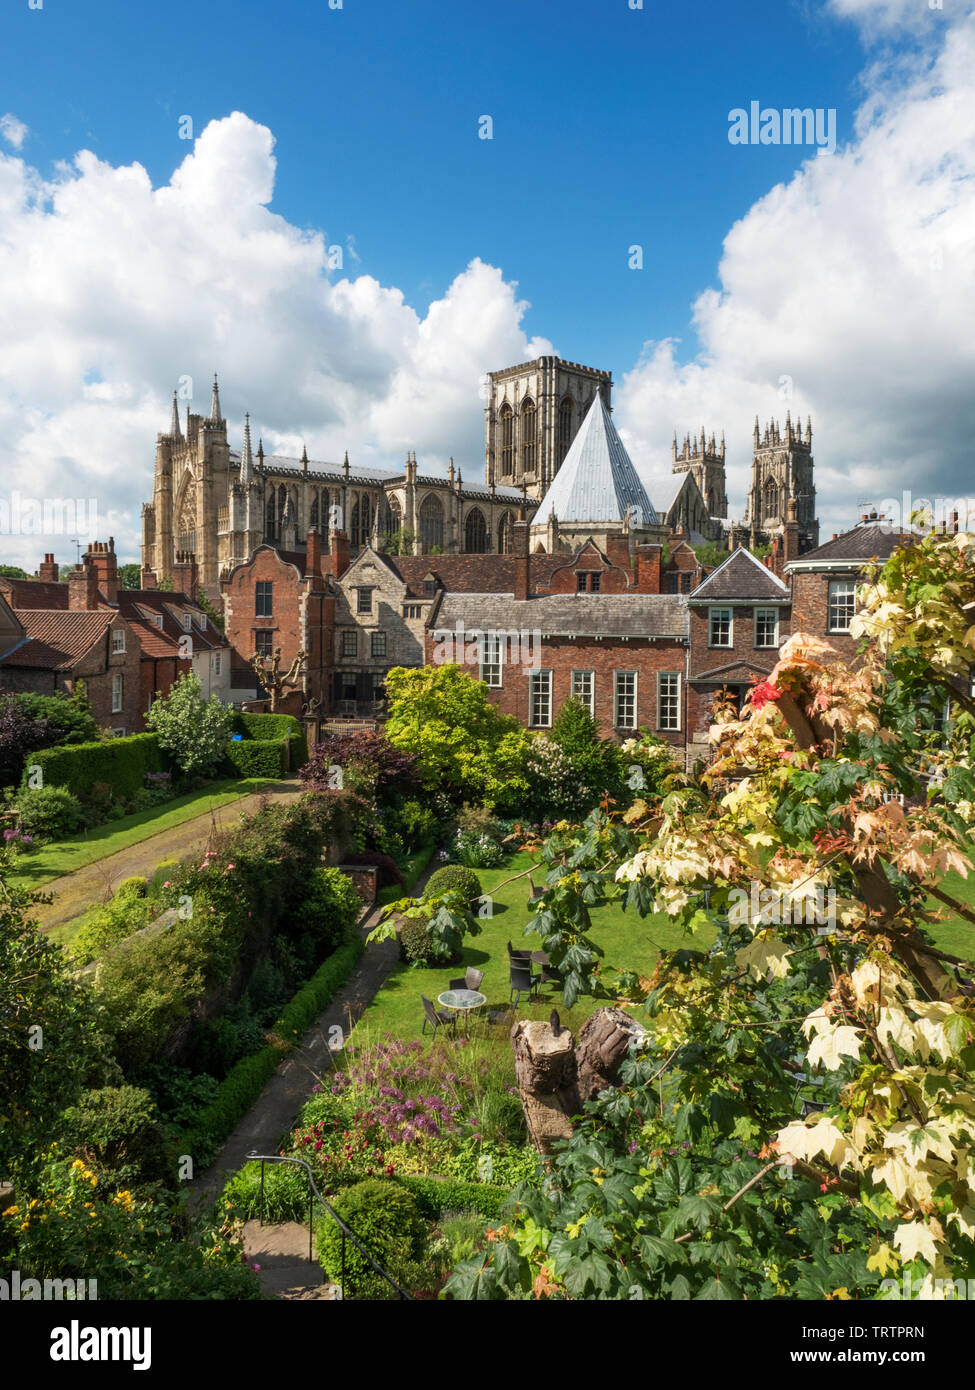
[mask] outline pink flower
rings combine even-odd
[[[170,887],[171,885],[171,881],[167,881],[162,885],[164,889]]]
[[[228,863],[227,867],[226,865],[228,871],[234,869],[236,864],[232,863]]]

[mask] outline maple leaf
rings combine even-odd
[[[880,1243],[876,1238],[871,1248],[871,1253],[868,1257],[866,1263],[868,1269],[879,1273],[882,1277],[886,1277],[888,1271],[896,1270],[901,1265],[901,1260],[888,1243]]]
[[[905,1264],[916,1258],[921,1258],[932,1265],[937,1261],[938,1255],[935,1235],[928,1222],[918,1220],[900,1225],[894,1233],[894,1242]]]
[[[737,966],[741,969],[746,969],[757,980],[763,980],[770,971],[773,978],[782,979],[789,973],[789,947],[783,942],[756,937],[752,942],[737,951],[735,957]]]
[[[532,1284],[532,1291],[537,1299],[559,1292],[559,1286],[550,1276],[550,1272],[547,1265],[542,1265]]]
[[[830,1071],[838,1070],[844,1057],[859,1058],[861,1047],[861,1035],[853,1026],[839,1025],[829,1031],[821,1030],[809,1046],[808,1059],[811,1066],[815,1066],[821,1063]]]

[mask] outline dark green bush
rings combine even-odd
[[[287,769],[288,741],[285,737],[272,739],[231,741],[227,746],[226,759],[231,774],[244,778],[261,777],[275,779],[285,776]]]
[[[330,1204],[373,1258],[394,1278],[402,1275],[406,1267],[421,1254],[426,1234],[414,1195],[400,1185],[387,1180],[370,1179],[342,1189]],[[360,1295],[374,1291],[378,1297],[392,1292],[352,1241],[345,1239],[345,1292]],[[340,1282],[342,1273],[342,1230],[329,1215],[322,1213],[316,1223],[318,1260],[333,1282]]]
[[[122,1189],[161,1179],[167,1174],[165,1146],[155,1104],[149,1091],[127,1085],[89,1090],[63,1114],[62,1144],[83,1159],[98,1177],[103,1188]]]
[[[409,963],[424,964],[432,957],[433,949],[427,924],[416,921],[405,921],[399,931],[400,954],[403,960]]]
[[[440,1179],[418,1175],[398,1175],[392,1180],[409,1190],[416,1199],[418,1211],[425,1219],[436,1220],[445,1212],[464,1210],[474,1210],[491,1219],[500,1217],[511,1200],[511,1193],[507,1189],[484,1183],[470,1183],[452,1179]]]
[[[424,892],[424,899],[428,900],[449,890],[461,892],[470,904],[481,896],[481,886],[476,872],[472,869],[456,864],[448,864],[434,871],[427,883]]]
[[[65,788],[58,786],[45,785],[33,789],[27,788],[20,791],[15,799],[14,806],[19,816],[23,832],[38,840],[52,840],[65,838],[75,834],[82,829],[85,823],[84,810],[78,798]]]
[[[231,727],[233,733],[241,733],[245,740],[274,740],[284,738],[288,740],[290,746],[289,769],[292,773],[307,762],[309,756],[303,725],[295,716],[284,714],[240,712],[236,713]]]
[[[143,787],[146,772],[162,771],[163,761],[157,736],[151,732],[103,741],[60,746],[44,749],[31,755],[25,768],[25,778],[33,765],[41,768],[44,787],[61,786],[78,795],[88,792],[95,782],[107,783],[118,797],[130,797]]]
[[[44,720],[53,742],[59,745],[84,743],[96,741],[98,737],[98,727],[83,689],[83,682],[82,689],[70,696],[63,693],[48,695],[25,693],[18,694],[15,699],[22,711],[32,720]]]

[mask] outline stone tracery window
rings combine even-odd
[[[558,422],[558,462],[562,462],[569,448],[572,438],[573,404],[571,397],[565,397],[560,404]]]
[[[521,421],[522,471],[526,473],[534,473],[536,466],[536,408],[533,400],[528,396],[521,406]]]
[[[506,402],[501,408],[499,416],[501,431],[501,476],[509,476],[513,473],[514,459],[514,419],[511,406]]]
[[[444,525],[443,510],[439,500],[433,493],[428,493],[419,510],[419,537],[424,552],[429,552],[436,548],[442,550],[444,541]]]
[[[498,526],[498,552],[506,554],[513,553],[513,520],[511,512],[506,511],[502,514]]]
[[[466,553],[485,553],[487,549],[487,533],[485,519],[479,508],[473,507],[468,514],[465,523],[465,543],[464,548]]]

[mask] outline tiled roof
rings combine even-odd
[[[545,523],[553,512],[561,524],[621,521],[630,508],[636,508],[636,525],[657,525],[657,514],[604,405],[601,393],[597,393],[556,475],[538,508],[535,519],[536,523]]]
[[[787,569],[796,564],[803,566],[820,562],[840,562],[848,560],[862,563],[874,558],[884,561],[897,549],[903,545],[915,543],[919,537],[912,531],[876,522],[863,523],[810,551],[804,553],[788,565]]]
[[[48,609],[67,610],[69,602],[69,584],[50,581],[28,580],[0,577],[0,586],[7,594],[11,606],[16,609],[23,608],[35,610]]]
[[[206,648],[227,647],[228,641],[200,606],[180,592],[152,589],[148,590],[121,590],[119,597],[119,610],[137,633],[145,654],[155,656],[172,656],[182,637],[191,635],[194,644]],[[182,623],[172,612],[173,608],[189,610],[195,617],[202,616],[205,622],[202,628],[194,621],[191,631],[187,633]],[[148,618],[144,610],[159,614],[163,620],[161,628]]]
[[[688,634],[688,614],[686,597],[679,595],[552,595],[516,601],[511,594],[471,595],[447,594],[440,607],[435,626],[437,631],[455,631],[460,623],[467,632],[487,630],[518,630],[539,631],[544,635],[605,636],[686,638]]]
[[[739,547],[731,556],[715,569],[690,595],[691,602],[710,602],[721,599],[766,600],[782,603],[791,601],[791,593],[788,587],[769,569],[746,549]]]
[[[20,609],[17,614],[29,641],[0,660],[0,664],[10,667],[24,667],[57,670],[69,670],[83,658],[99,640],[103,639],[115,616],[113,610],[103,609],[91,611],[28,610]]]
[[[440,580],[445,591],[460,593],[512,593],[514,586],[515,556],[511,554],[463,554],[459,555],[386,556],[387,563],[406,583],[408,597],[423,597],[425,578],[430,574]],[[556,570],[572,562],[566,554],[538,554],[531,555],[531,575],[533,588],[547,584]]]

